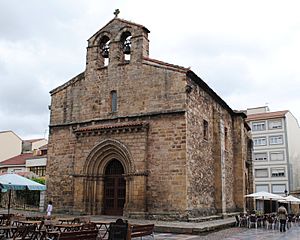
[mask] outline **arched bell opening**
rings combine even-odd
[[[123,53],[123,60],[126,61],[130,61],[131,57],[131,40],[132,36],[130,32],[128,31],[126,31],[122,33],[121,38],[121,46]]]
[[[104,183],[104,205],[103,214],[109,215],[113,215],[122,216],[125,203],[126,195],[126,184],[124,176],[124,168],[121,162],[116,159],[112,159],[112,160],[108,162],[105,168]]]
[[[110,41],[109,37],[105,36],[103,36],[100,41],[100,46],[101,56],[103,59],[104,66],[107,66],[109,63],[109,51],[110,45],[109,47]]]

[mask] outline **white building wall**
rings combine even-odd
[[[27,159],[26,162],[26,168],[41,166],[46,166],[47,162],[47,158],[36,158],[32,159]]]
[[[288,146],[289,163],[290,181],[290,189],[291,191],[300,190],[300,130],[299,125],[296,118],[289,112],[286,115],[286,126],[287,130]]]
[[[7,173],[13,173],[22,172],[26,172],[26,167],[22,166],[11,166],[13,167],[8,167],[7,169]]]
[[[256,139],[257,141],[263,143],[262,145],[254,145],[253,155],[254,179],[254,191],[267,191],[283,195],[285,190],[289,191],[289,187],[288,160],[287,141],[286,137],[285,120],[284,118],[278,118],[276,119],[271,119],[252,121],[250,123],[252,130],[252,138],[255,144]],[[271,124],[275,120],[281,122],[281,128],[272,129]],[[271,155],[272,157],[277,153],[283,153],[283,159],[279,160],[271,160]],[[264,130],[259,130],[253,131],[255,127],[253,125],[259,123],[264,124]],[[272,176],[272,174],[278,170],[284,170],[284,176]],[[274,138],[280,137],[282,139],[282,143],[278,144],[274,144]],[[265,160],[255,160],[256,156],[265,156]],[[265,172],[267,174],[263,176],[256,175],[260,172],[261,173]]]
[[[16,134],[11,131],[6,131],[4,132],[0,132],[0,162],[6,160],[10,158],[18,155],[21,154],[22,148],[22,141]]]
[[[32,145],[32,150],[31,148],[32,151],[38,149],[42,146],[46,145],[48,143],[46,139],[41,139],[41,140],[33,142]]]

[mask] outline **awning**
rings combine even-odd
[[[0,189],[4,189],[9,190],[9,189],[14,190],[26,190],[24,189],[32,190],[46,191],[46,186],[19,175],[18,174],[8,173],[9,174],[0,175]]]

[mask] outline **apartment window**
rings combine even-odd
[[[284,152],[282,151],[278,152],[270,152],[270,160],[273,161],[283,161],[284,159]]]
[[[284,177],[285,175],[285,169],[283,168],[272,168],[271,171],[271,176],[274,177]]]
[[[266,168],[264,169],[255,169],[255,177],[258,178],[263,178],[268,177],[268,169]]]
[[[279,136],[270,136],[269,139],[269,143],[270,145],[274,145],[283,144],[283,136],[281,135],[277,135]]]
[[[208,122],[205,120],[203,120],[203,138],[206,140],[208,140]]]
[[[279,194],[284,194],[286,189],[286,185],[284,184],[272,184],[272,193]]]
[[[254,160],[257,161],[266,161],[267,159],[267,153],[265,152],[263,153],[254,153]]]
[[[262,131],[266,130],[266,126],[264,121],[262,122],[253,122],[252,125],[252,131]]]
[[[264,192],[269,192],[269,185],[257,185],[255,186],[256,192],[257,192],[266,191]]]
[[[36,167],[30,167],[30,171],[41,177],[44,176],[45,176],[46,168],[46,166],[40,166]]]
[[[281,129],[282,127],[282,122],[279,118],[278,120],[269,120],[268,124],[269,128],[269,129],[273,130],[271,129]]]
[[[266,137],[261,137],[259,138],[254,138],[253,140],[254,146],[265,146],[267,143]]]
[[[113,112],[117,112],[117,91],[113,90],[112,92],[111,90],[111,111]]]

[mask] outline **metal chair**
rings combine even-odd
[[[248,225],[250,229],[252,225],[256,226],[254,227],[257,228],[257,217],[254,215],[250,215],[249,217],[249,221]]]

